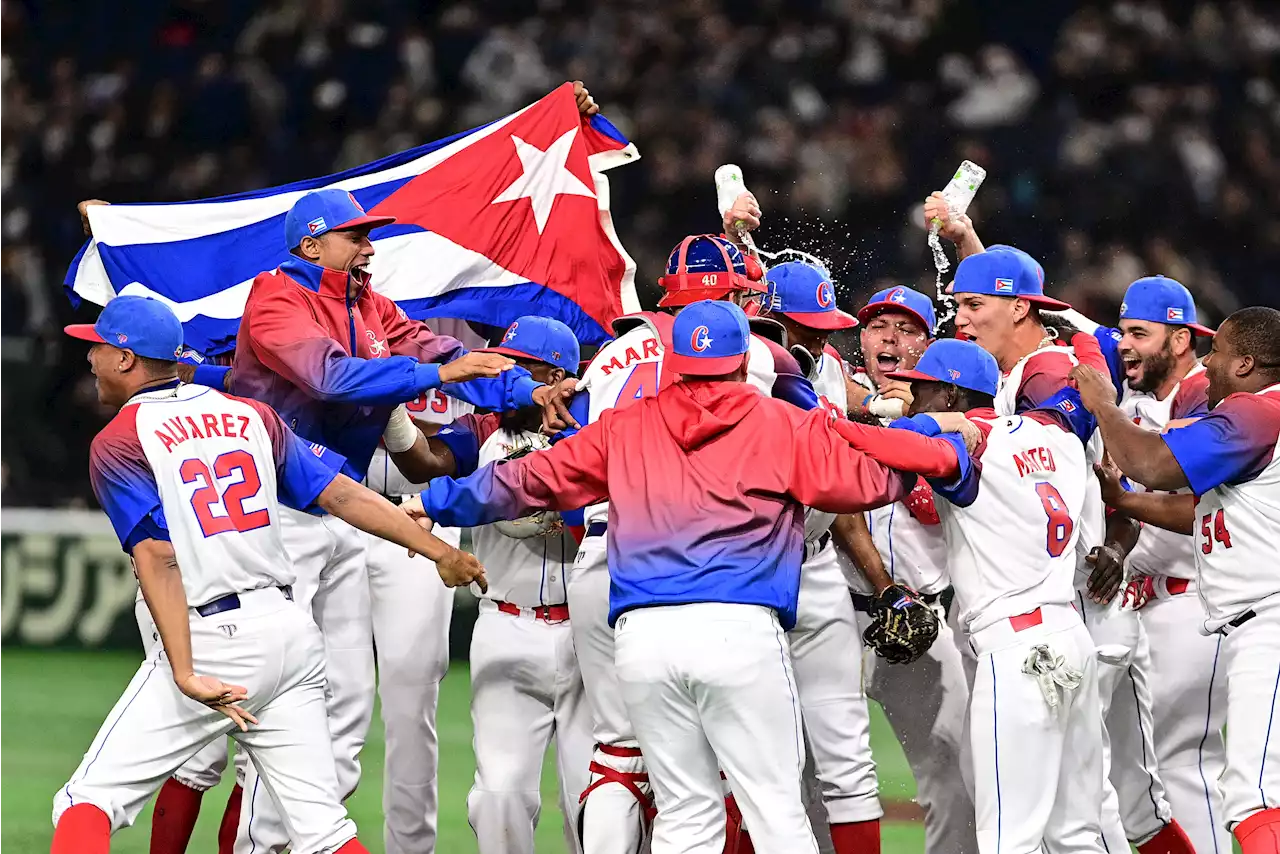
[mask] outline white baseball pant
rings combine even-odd
[[[1136,844],[1148,841],[1170,821],[1171,813],[1153,745],[1152,700],[1147,677],[1150,667],[1147,645],[1137,613],[1122,609],[1119,596],[1107,605],[1100,605],[1077,592],[1077,607],[1098,653],[1098,690],[1103,723],[1104,769],[1102,827],[1104,842],[1109,850],[1127,850],[1130,840]]]
[[[215,739],[200,750],[171,776],[183,785],[197,791],[204,792],[218,785],[228,763],[228,744],[224,741]],[[144,658],[149,658],[157,649],[162,648],[158,631],[140,590],[135,603],[135,617],[144,649]],[[246,763],[244,751],[238,751],[235,760],[238,777],[242,782]]]
[[[482,599],[471,642],[472,712],[476,768],[474,784],[467,798],[468,819],[476,834],[480,854],[533,854],[534,832],[541,811],[540,782],[545,752],[554,737],[565,835],[569,852],[579,852],[575,818],[578,799],[587,784],[592,750],[591,721],[568,622],[552,623],[536,618],[529,608],[517,615],[500,612],[494,602]]]
[[[722,854],[726,819],[720,775],[723,770],[759,854],[817,853],[818,848],[802,802],[800,784],[804,755],[799,699],[783,633],[772,610],[752,605],[702,603],[635,609],[621,616],[616,627],[616,663],[623,696],[650,773],[658,810],[652,837],[652,854]]]
[[[404,548],[368,534],[366,556],[382,718],[385,728],[385,761],[383,794],[384,840],[387,854],[432,854],[436,848],[438,805],[438,759],[437,710],[440,682],[447,671],[449,656],[449,633],[455,592],[442,583],[433,563],[420,556],[410,558]],[[455,547],[459,545],[460,529],[436,527],[432,533]]]
[[[579,548],[567,587],[573,641],[593,724],[592,734],[596,747],[591,761],[590,790],[577,809],[584,854],[635,854],[644,846],[651,809],[651,789],[627,708],[624,704],[615,663],[615,631],[607,624],[610,582],[607,563],[607,534],[585,537]]]
[[[1262,810],[1280,808],[1280,595],[1253,608],[1254,616],[1228,633],[1221,644],[1221,664],[1227,674],[1227,725],[1226,768],[1222,780],[1226,825],[1230,828]]]
[[[917,801],[925,811],[925,854],[974,854],[977,850],[973,801],[963,780],[972,774],[962,770],[962,757],[968,759],[967,732],[963,727],[970,694],[955,634],[949,622],[942,621],[938,637],[925,656],[909,664],[890,664],[866,649],[865,658],[867,694],[881,705],[910,765],[917,787]],[[870,624],[870,615],[858,611],[859,630],[864,631]]]
[[[1138,612],[1150,644],[1152,705],[1156,754],[1172,811],[1199,854],[1229,854],[1233,845],[1227,829],[1220,780],[1227,762],[1223,730],[1228,716],[1225,667],[1221,659],[1222,635],[1201,635],[1204,612],[1192,581],[1181,594],[1169,594],[1169,579],[1160,576],[1152,581],[1157,595]],[[1181,583],[1174,580],[1174,589],[1181,589]]]
[[[355,789],[360,779],[359,754],[364,744],[372,717],[375,685],[370,596],[366,564],[366,534],[334,516],[313,516],[282,507],[280,511],[283,542],[298,578],[293,587],[296,605],[312,615],[323,636],[327,685],[326,695],[332,756],[340,798],[345,801]],[[257,769],[250,763],[245,775],[244,798],[234,854],[278,854],[288,848],[290,840],[285,823],[261,785]]]
[[[325,657],[322,637],[310,617],[290,603],[277,587],[239,593],[240,607],[204,618],[192,611],[190,632],[195,671],[246,687],[249,697],[242,705],[259,720],[243,733],[226,716],[183,695],[175,685],[167,657],[159,648],[144,662],[102,726],[76,772],[54,798],[53,824],[74,804],[91,803],[108,814],[113,831],[129,826],[164,780],[206,746],[231,734],[261,770],[262,793],[275,804],[298,854],[313,854],[337,848],[357,834],[338,797],[325,704]]]
[[[883,815],[871,751],[869,713],[863,686],[860,635],[847,583],[837,561],[835,547],[829,543],[801,566],[796,625],[787,635],[804,724],[829,823],[834,824],[876,820]],[[755,840],[755,829],[744,812],[744,824]]]
[[[1021,631],[1005,618],[969,636],[978,661],[970,708],[970,736],[973,753],[978,847],[983,854],[1023,854],[1043,849],[1059,854],[1070,852],[1104,853],[1099,819],[1104,774],[1101,714],[1097,690],[1097,659],[1093,642],[1075,610],[1067,605],[1043,606],[1018,621]],[[1081,675],[1078,686],[1070,690],[1058,689],[1058,706],[1051,709],[1037,678],[1023,672],[1032,653],[1041,645]]]

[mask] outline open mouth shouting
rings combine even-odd
[[[371,276],[369,269],[370,262],[367,259],[356,263],[350,268],[350,275],[360,287],[368,286]]]
[[[891,351],[882,351],[875,354],[874,359],[880,371],[885,374],[898,370],[901,363],[901,359],[899,355]]]

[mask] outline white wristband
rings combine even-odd
[[[410,450],[420,434],[418,429],[403,404],[394,409],[383,435],[383,442],[389,452],[398,453]]]
[[[880,418],[889,419],[895,419],[903,416],[905,412],[905,403],[900,399],[883,397],[877,394],[869,402],[866,408],[872,414]]]

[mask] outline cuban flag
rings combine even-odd
[[[93,237],[75,257],[64,283],[74,304],[82,298],[101,305],[120,294],[144,295],[165,301],[183,322],[187,345],[209,356],[230,352],[253,279],[289,258],[284,236],[284,217],[295,201],[310,191],[333,186],[349,191],[370,214],[396,216],[397,223],[373,230],[372,285],[415,318],[448,317],[505,327],[521,315],[538,314],[564,321],[583,343],[602,343],[615,317],[641,310],[634,288],[634,263],[617,237],[609,210],[607,169],[639,159],[637,150],[604,116],[582,117],[568,83],[535,103],[490,124],[334,175],[257,191],[193,202],[94,206],[88,211]]]

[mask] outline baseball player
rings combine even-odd
[[[592,724],[573,645],[567,601],[568,575],[577,547],[555,513],[515,522],[473,527],[473,552],[488,567],[489,590],[481,594],[480,611],[471,640],[472,715],[474,727],[475,781],[467,802],[469,821],[476,834],[481,854],[532,853],[540,805],[540,781],[543,758],[553,737],[555,742],[566,837],[571,851],[579,851],[574,820],[578,798],[587,785],[592,749]],[[427,477],[468,475],[483,465],[551,447],[539,430],[540,414],[536,407],[510,412],[463,416],[417,446],[425,461],[420,471]],[[513,321],[498,346],[487,350],[511,357],[540,381],[553,385],[579,369],[579,346],[570,328],[553,319],[529,316]]]
[[[586,531],[571,574],[568,593],[575,647],[594,721],[595,752],[591,764],[592,778],[582,797],[579,816],[583,849],[588,854],[630,854],[640,849],[652,815],[652,799],[644,763],[622,700],[614,666],[614,635],[607,620],[610,583],[607,560],[608,503],[587,507],[584,517]],[[653,395],[675,379],[662,358],[671,341],[672,314],[660,311],[627,316],[614,322],[615,340],[601,348],[584,373],[571,406],[581,424],[598,421],[604,413]],[[666,274],[659,281],[665,292],[658,305],[672,312],[701,299],[744,301],[764,291],[759,264],[723,237],[703,235],[686,237],[669,255]],[[762,390],[806,410],[818,407],[816,394],[793,357],[777,341],[753,333],[748,381]],[[777,322],[756,318],[754,326],[782,334]]]
[[[436,558],[439,572],[454,584],[484,578],[477,561],[406,524],[394,507],[336,471],[345,461],[318,445],[306,446],[267,405],[179,382],[175,365],[182,343],[181,323],[163,303],[138,297],[118,297],[105,306],[96,324],[67,326],[69,335],[96,343],[88,354],[102,404],[122,408],[92,443],[90,468],[93,487],[136,571],[162,643],[141,666],[70,780],[54,797],[52,854],[98,854],[109,850],[111,832],[130,824],[161,783],[202,748],[231,733],[250,755],[300,852],[365,853],[339,799],[324,705],[325,667],[322,639],[309,615],[290,604],[295,577],[281,543],[279,502],[338,513],[350,523]]]
[[[510,360],[497,354],[467,353],[455,338],[434,335],[425,324],[410,320],[393,302],[370,288],[371,229],[393,223],[393,217],[368,216],[349,193],[332,188],[309,193],[296,201],[285,219],[285,238],[293,256],[275,270],[259,273],[250,291],[240,324],[233,366],[236,392],[272,404],[300,435],[345,455],[347,475],[362,480],[394,407],[446,384],[445,393],[486,408],[507,409],[533,404],[564,410],[557,390],[536,383]],[[373,633],[364,536],[340,520],[286,511],[282,513],[284,541],[299,577],[297,603],[312,611],[325,637],[331,722],[340,791],[347,797],[359,781],[359,755],[371,719],[374,689]],[[288,842],[278,817],[257,785],[252,767],[245,780],[247,799],[237,840],[237,854],[283,851]]]
[[[905,753],[917,784],[917,800],[925,811],[925,850],[931,854],[977,851],[973,801],[965,783],[968,746],[963,724],[970,691],[959,644],[959,632],[944,618],[939,637],[917,660],[888,667],[877,658],[867,657],[867,693],[881,705]],[[860,625],[864,631],[871,626],[872,596],[893,585],[904,585],[945,617],[953,594],[946,566],[947,548],[930,486],[921,480],[906,500],[868,511],[860,517],[850,517],[844,532],[836,528],[842,563],[852,586]],[[937,319],[931,298],[900,285],[877,292],[858,313],[864,370],[853,375],[860,393],[854,405],[861,411],[901,401],[910,394],[909,383],[887,378],[892,371],[913,369],[932,338]],[[885,425],[892,419],[876,419]]]
[[[1149,642],[1149,668],[1155,757],[1173,814],[1198,852],[1225,852],[1230,845],[1218,782],[1226,760],[1222,729],[1226,719],[1225,672],[1217,666],[1222,636],[1205,636],[1196,630],[1203,610],[1195,594],[1193,538],[1146,526],[1127,559],[1129,573],[1135,576],[1126,590],[1126,605],[1139,609],[1144,645]],[[1158,432],[1208,413],[1207,378],[1195,355],[1194,336],[1211,336],[1213,331],[1197,323],[1194,303],[1188,290],[1173,279],[1157,276],[1137,280],[1125,291],[1118,329],[1103,328],[1072,312],[1069,319],[1094,334],[1105,349],[1115,352],[1108,360],[1113,381],[1122,388],[1120,406],[1139,426]],[[1118,755],[1153,749],[1142,741],[1142,727],[1117,725],[1114,713],[1108,715],[1109,733]],[[1122,816],[1132,839],[1134,827],[1150,832],[1162,820],[1148,797],[1127,805],[1139,814]],[[1118,790],[1145,790],[1150,782],[1143,774],[1126,782],[1117,775],[1138,769],[1120,762],[1111,772]],[[1118,563],[1098,592],[1108,600],[1122,584],[1124,573]]]
[[[1115,389],[1099,371],[1073,370],[1085,404],[1097,417],[1101,432],[1118,470],[1155,491],[1179,490],[1178,494],[1124,491],[1110,475],[1107,499],[1138,519],[1194,538],[1197,594],[1204,607],[1200,630],[1223,635],[1219,665],[1226,673],[1228,735],[1225,772],[1222,778],[1226,823],[1246,854],[1280,851],[1280,752],[1276,685],[1280,683],[1280,573],[1275,572],[1275,532],[1280,529],[1280,402],[1280,311],[1268,307],[1241,309],[1221,324],[1205,363],[1209,415],[1161,434],[1136,425],[1115,402]]]
[[[828,819],[833,846],[837,854],[879,850],[879,819],[883,815],[870,743],[870,728],[861,657],[849,653],[859,645],[858,624],[830,530],[836,515],[810,510],[805,519],[805,559],[801,568],[797,623],[788,636],[805,728]],[[805,351],[813,364],[808,374],[822,405],[840,419],[848,411],[847,374],[843,359],[827,341],[832,331],[857,327],[857,319],[838,309],[828,272],[804,262],[788,262],[770,268],[767,275],[769,290],[762,307],[785,327],[788,343]],[[900,588],[888,594],[900,598]]]
[[[1087,506],[1080,519],[1077,603],[1103,662],[1099,678],[1104,720],[1111,721],[1104,738],[1104,763],[1109,772],[1103,788],[1103,831],[1109,847],[1123,849],[1130,839],[1144,848],[1144,854],[1186,850],[1185,832],[1173,821],[1151,745],[1153,741],[1146,641],[1138,618],[1130,611],[1122,610],[1118,601],[1103,605],[1095,589],[1111,567],[1119,565],[1137,540],[1138,526],[1120,514],[1105,515],[1097,483],[1086,480]],[[961,260],[951,289],[957,300],[957,336],[962,334],[994,355],[1002,371],[995,410],[1007,416],[1040,406],[1065,386],[1067,374],[1076,361],[1075,348],[1085,346],[1101,361],[1097,340],[1087,334],[1071,338],[1071,347],[1061,346],[1043,323],[1042,310],[1070,310],[1070,305],[1043,295],[1044,269],[1030,256],[1010,246],[993,246]],[[1124,752],[1113,752],[1108,734],[1112,728],[1139,732],[1116,745]],[[1095,438],[1085,446],[1091,462],[1102,459],[1101,443]],[[1111,777],[1113,768],[1120,768],[1113,777],[1124,787],[1119,792]]]
[[[798,788],[803,754],[796,687],[782,633],[794,625],[804,538],[803,505],[831,512],[854,512],[904,496],[914,481],[848,450],[843,431],[874,431],[765,397],[746,383],[752,338],[744,312],[730,302],[700,301],[685,308],[675,319],[663,367],[685,379],[636,404],[612,410],[546,452],[487,467],[464,480],[436,479],[422,495],[421,507],[404,506],[446,523],[471,524],[521,516],[538,509],[566,509],[609,498],[610,624],[617,626],[616,664],[624,701],[651,776],[658,803],[652,845],[654,853],[723,851],[726,822],[719,776],[722,768],[760,851],[817,851]],[[903,449],[936,469],[956,466],[957,452],[921,441]]]
[[[975,343],[942,339],[931,344],[913,370],[891,372],[888,377],[911,382],[913,418],[893,423],[935,436],[958,413],[963,413],[983,431],[983,442],[943,478],[932,480],[949,554],[948,566],[968,640],[979,659],[969,712],[978,845],[982,852],[1052,850],[1103,851],[1099,818],[1103,765],[1101,709],[1097,694],[1097,662],[1093,642],[1074,607],[1075,545],[1088,475],[1082,443],[1065,411],[1080,413],[1071,400],[1053,401],[1063,408],[1033,409],[1019,416],[998,416],[993,408],[1000,374],[996,360]],[[867,449],[877,459],[892,465],[898,458]],[[1080,431],[1085,437],[1094,430],[1091,422]]]

